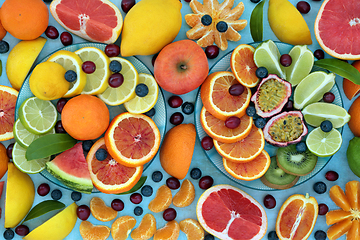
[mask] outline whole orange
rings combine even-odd
[[[2,40],[5,36],[7,32],[4,28],[2,24],[1,23],[1,7],[0,10],[0,40]]]
[[[360,137],[360,98],[357,98],[352,104],[349,109],[348,112],[349,113],[351,117],[349,123],[348,121],[348,125],[351,131],[355,136]]]
[[[100,99],[95,96],[83,94],[70,99],[65,105],[62,111],[61,115],[61,119],[63,127],[68,134],[74,138],[78,140],[90,140],[95,139],[101,136],[107,129],[109,125],[110,117],[109,111],[105,103]]]
[[[1,22],[6,31],[7,31],[13,36],[21,40],[32,40],[38,38],[46,29],[48,25],[49,21],[49,11],[45,3],[41,0],[5,0],[1,8]]]

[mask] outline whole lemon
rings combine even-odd
[[[34,69],[29,79],[29,83],[31,91],[34,95],[40,99],[45,100],[52,100],[60,98],[66,94],[70,87],[70,83],[65,79],[65,75],[66,71],[64,67],[58,63],[52,62],[44,62],[37,65]]]
[[[179,0],[142,0],[132,7],[125,17],[122,33],[121,46],[121,56],[144,55],[149,55],[157,53],[166,45],[173,41],[179,32],[181,27],[182,19],[181,12],[180,12],[182,5]]]

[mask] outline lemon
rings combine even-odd
[[[35,188],[32,180],[27,174],[20,171],[14,164],[9,162],[8,165],[7,179],[6,190],[5,217],[5,221],[4,228],[12,228],[16,227],[27,214],[31,208],[34,200],[35,192]]]
[[[123,58],[118,57],[110,58],[110,61],[119,61],[122,67],[120,73],[124,77],[124,81],[120,87],[114,88],[110,86],[107,86],[106,90],[102,93],[97,96],[108,105],[114,106],[122,104],[127,101],[135,97],[135,88],[138,83],[138,73],[135,67],[127,60]]]
[[[93,62],[96,66],[96,70],[90,74],[86,74],[86,84],[82,92],[82,94],[96,95],[104,92],[108,85],[108,79],[111,74],[109,67],[110,61],[106,54],[101,50],[97,48],[93,47],[84,47],[74,52],[79,56],[83,62],[88,61]]]
[[[306,139],[306,144],[308,149],[314,154],[319,157],[327,157],[331,156],[337,152],[340,148],[342,143],[342,138],[341,133],[337,130],[333,128],[330,132],[323,132],[320,127],[318,127],[311,131],[308,135]]]
[[[63,97],[65,98],[69,98],[80,94],[83,90],[85,86],[86,82],[86,75],[84,71],[83,73],[82,67],[82,63],[83,63],[81,59],[78,55],[73,52],[65,50],[60,50],[51,55],[47,61],[54,62],[58,63],[64,67],[66,71],[71,70],[75,72],[77,76],[77,78],[74,82],[70,82],[70,84],[69,88],[67,92]]]
[[[314,56],[312,52],[308,49],[306,45],[296,45],[290,50],[289,55],[290,55],[292,59],[292,63],[289,67],[285,68],[286,78],[286,80],[290,82],[292,86],[296,86],[304,78],[311,72],[314,62]]]
[[[182,16],[180,11],[182,6],[181,2],[178,0],[142,0],[135,4],[125,16],[122,33],[121,46],[121,56],[144,55],[149,55],[157,53],[166,45],[172,42],[180,31],[182,20]]]
[[[159,92],[159,88],[155,79],[152,75],[143,73],[139,73],[139,80],[136,91],[140,88],[144,89],[144,88],[148,90],[143,90],[139,91],[135,97],[127,102],[123,103],[127,111],[131,113],[136,114],[144,113],[150,110],[153,108],[157,101],[158,96]],[[142,95],[143,93],[147,95],[143,96]],[[138,86],[140,85],[141,87]],[[143,86],[145,85],[146,87]]]
[[[21,41],[16,45],[13,48],[10,52],[7,59],[6,66],[6,73],[9,80],[13,88],[19,90],[23,83],[37,57],[43,48],[47,40],[42,37],[40,37],[34,40],[27,40]]]
[[[276,36],[280,41],[294,45],[308,45],[312,44],[311,34],[306,22],[299,11],[287,0],[270,0],[268,10],[268,19],[270,26],[272,30]]]

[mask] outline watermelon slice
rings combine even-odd
[[[79,142],[73,147],[65,151],[57,156],[51,161],[46,164],[46,170],[50,173],[61,182],[65,185],[74,190],[85,193],[92,193],[93,185],[91,180],[87,162],[83,153],[82,142]]]

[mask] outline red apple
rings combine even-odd
[[[207,77],[209,70],[208,60],[204,51],[198,44],[191,40],[181,40],[169,44],[161,50],[155,61],[154,68],[154,72],[155,78],[160,87],[171,93],[179,95],[187,93],[199,87]]]

